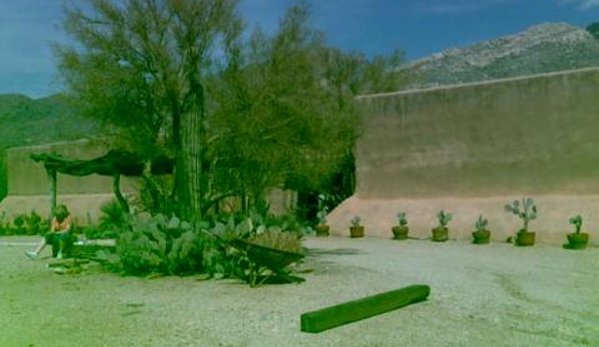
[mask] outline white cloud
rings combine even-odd
[[[599,7],[599,0],[559,0],[560,3],[565,4],[572,4],[582,10],[588,10],[592,8]]]

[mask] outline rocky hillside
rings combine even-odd
[[[595,39],[589,32],[572,25],[560,23],[545,23],[516,34],[478,43],[464,48],[449,49],[414,62],[407,67],[414,75],[414,81],[408,88],[422,88],[521,76],[599,66],[599,40]]]
[[[0,200],[6,195],[6,176],[4,160],[5,148],[27,146],[52,142],[72,140],[97,136],[99,128],[89,119],[81,117],[68,106],[60,96],[56,95],[40,99],[32,99],[22,95],[12,94],[0,95]]]
[[[97,132],[96,126],[88,119],[81,117],[75,112],[57,95],[39,99],[33,99],[19,94],[5,94],[0,96],[0,150],[10,147],[32,145],[58,141],[65,141],[88,137]]]

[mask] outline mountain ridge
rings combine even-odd
[[[489,40],[479,42],[475,44],[459,48],[451,48],[412,62],[400,69],[409,71],[413,81],[407,84],[405,89],[424,89],[439,86],[468,83],[570,70],[599,66],[599,41],[588,31],[566,23],[543,23],[531,27],[521,32]]]

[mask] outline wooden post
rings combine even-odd
[[[302,314],[301,317],[301,331],[314,333],[364,319],[409,305],[410,304],[426,300],[430,292],[430,287],[426,285],[413,285],[407,287],[340,304],[323,309]]]
[[[50,182],[50,219],[52,219],[53,218],[57,203],[57,173],[56,169],[46,168],[48,178]]]
[[[120,188],[120,173],[119,175],[118,173],[114,175],[113,186],[113,190],[117,200],[122,208],[126,213],[129,213],[129,206],[127,201],[123,195],[122,194]]]

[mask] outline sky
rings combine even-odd
[[[377,54],[387,54],[397,49],[404,51],[407,60],[415,60],[446,49],[465,46],[481,41],[516,33],[534,25],[546,22],[564,22],[584,28],[590,23],[599,22],[599,0],[310,0],[312,25],[325,33],[329,44],[347,50],[360,51],[371,57]],[[52,43],[73,43],[60,27],[63,19],[62,2],[78,3],[82,0],[0,0],[0,94],[13,93],[23,94],[35,98],[44,97],[63,90],[57,72],[57,62],[52,51]],[[294,0],[241,0],[240,11],[246,22],[249,30],[258,26],[268,33],[276,31],[280,19]]]

